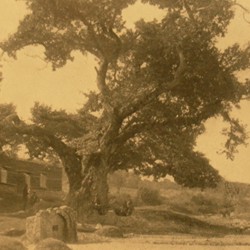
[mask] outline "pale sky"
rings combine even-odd
[[[51,105],[55,108],[62,108],[67,110],[73,112],[80,107],[84,100],[82,93],[96,88],[95,82],[94,59],[91,57],[84,57],[76,53],[74,62],[70,62],[64,67],[54,72],[51,69],[50,65],[46,65],[42,59],[42,49],[39,47],[27,47],[18,53],[18,59],[15,60],[5,57],[2,60],[4,80],[0,83],[0,103],[11,102],[17,106],[18,114],[26,120],[29,116],[29,111],[35,101]],[[250,147],[239,147],[240,153],[236,155],[234,162],[226,160],[225,156],[216,153],[222,149],[223,138],[220,134],[220,130],[224,126],[220,120],[210,119],[206,124],[207,130],[204,135],[200,136],[197,141],[197,149],[203,152],[209,158],[212,165],[219,171],[222,176],[230,180],[250,183]],[[12,0],[0,0],[0,40],[5,39],[16,30],[19,20],[27,13],[25,7],[24,2]],[[242,10],[236,6],[237,12],[236,17],[229,27],[227,36],[219,41],[218,47],[222,49],[231,44],[238,42],[243,46],[250,41],[250,25],[244,20]],[[131,7],[124,12],[128,26],[132,27],[134,22],[142,17],[147,20],[158,18],[162,15],[162,12],[152,7],[139,4],[135,6]],[[242,103],[242,108],[235,113],[243,123],[248,124],[250,132],[250,103],[246,101]],[[237,1],[250,10],[250,0],[239,0]],[[250,78],[250,70],[239,75],[243,78]],[[245,16],[250,23],[250,14]]]

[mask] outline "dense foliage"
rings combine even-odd
[[[90,53],[98,60],[98,66],[96,70],[99,93],[91,92],[87,95],[88,101],[74,116],[63,111],[55,111],[44,105],[36,104],[33,110],[33,124],[21,127],[19,133],[28,136],[27,146],[33,156],[39,156],[44,152],[53,151],[61,158],[69,177],[72,190],[85,194],[91,183],[100,183],[94,185],[94,203],[98,207],[106,202],[106,181],[108,173],[121,169],[134,169],[135,172],[146,175],[152,175],[158,178],[170,175],[180,184],[193,187],[214,187],[220,179],[218,172],[210,165],[208,160],[200,152],[193,152],[197,136],[204,132],[204,123],[209,117],[222,116],[229,125],[229,129],[224,131],[228,138],[225,151],[230,158],[234,154],[236,146],[245,142],[246,134],[244,129],[237,120],[230,117],[230,112],[249,92],[249,82],[240,82],[235,76],[235,72],[249,68],[250,64],[250,48],[243,49],[236,44],[221,52],[216,46],[216,41],[226,34],[226,29],[234,15],[233,8],[234,0],[187,0],[171,1],[153,0],[145,1],[163,8],[166,14],[162,21],[147,22],[143,21],[138,22],[134,30],[127,29],[122,18],[122,11],[136,1],[132,0],[26,0],[30,12],[21,22],[17,32],[4,42],[0,46],[8,55],[15,57],[18,50],[30,45],[43,46],[45,60],[52,64],[53,69],[64,66],[68,60],[73,60],[72,52],[77,51],[83,54]]]

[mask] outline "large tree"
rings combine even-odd
[[[240,82],[235,76],[235,72],[249,68],[249,48],[242,49],[236,44],[221,52],[216,46],[216,41],[226,34],[226,29],[234,14],[233,10],[234,0],[158,0],[146,1],[164,9],[166,14],[162,21],[138,22],[134,30],[127,29],[122,18],[122,11],[131,4],[135,4],[134,0],[25,0],[30,11],[20,23],[18,31],[0,46],[9,55],[15,57],[18,50],[30,45],[40,45],[44,47],[44,59],[52,64],[53,69],[64,66],[68,60],[73,60],[72,52],[77,51],[85,55],[90,52],[98,62],[96,69],[98,93],[92,92],[87,95],[88,101],[76,115],[70,115],[63,111],[54,111],[48,107],[36,104],[33,110],[33,124],[20,126],[19,131],[33,139],[39,152],[52,149],[61,159],[69,179],[71,202],[92,202],[103,214],[107,204],[107,174],[120,169],[133,169],[138,173],[155,176],[157,178],[172,175],[177,182],[186,186],[213,187],[220,179],[219,174],[201,153],[194,151],[196,138],[204,131],[204,122],[209,118],[221,115],[229,125],[228,131],[224,131],[228,136],[225,152],[230,156],[238,144],[244,143],[246,136],[245,131],[238,121],[230,117],[230,111],[244,97],[248,95],[249,82]]]

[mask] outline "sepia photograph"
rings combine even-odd
[[[250,0],[0,0],[0,250],[166,250],[248,250],[250,246]]]

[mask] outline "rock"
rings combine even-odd
[[[71,250],[71,248],[70,248],[63,242],[59,240],[51,238],[47,238],[47,239],[41,241],[35,246],[34,250]]]
[[[99,222],[95,227],[96,230],[102,229],[103,227]]]
[[[97,229],[96,232],[99,236],[110,237],[121,238],[123,237],[123,233],[121,229],[117,227],[113,226],[102,226],[102,227]]]
[[[10,236],[14,237],[23,235],[25,234],[25,230],[13,228],[7,230],[5,231],[0,233],[2,235],[6,236]]]
[[[80,232],[91,233],[97,230],[96,229],[94,226],[86,224],[78,224],[77,227],[77,231]]]
[[[64,241],[69,243],[73,243],[77,242],[76,218],[75,212],[70,208],[66,206],[61,206],[63,207],[58,207],[40,211],[34,216],[26,218],[26,234],[28,241],[33,242],[37,242],[44,239],[48,238],[52,238]]]
[[[3,250],[27,250],[26,246],[25,248],[24,246],[21,242],[15,239],[9,237],[1,236],[0,237],[0,249]]]

